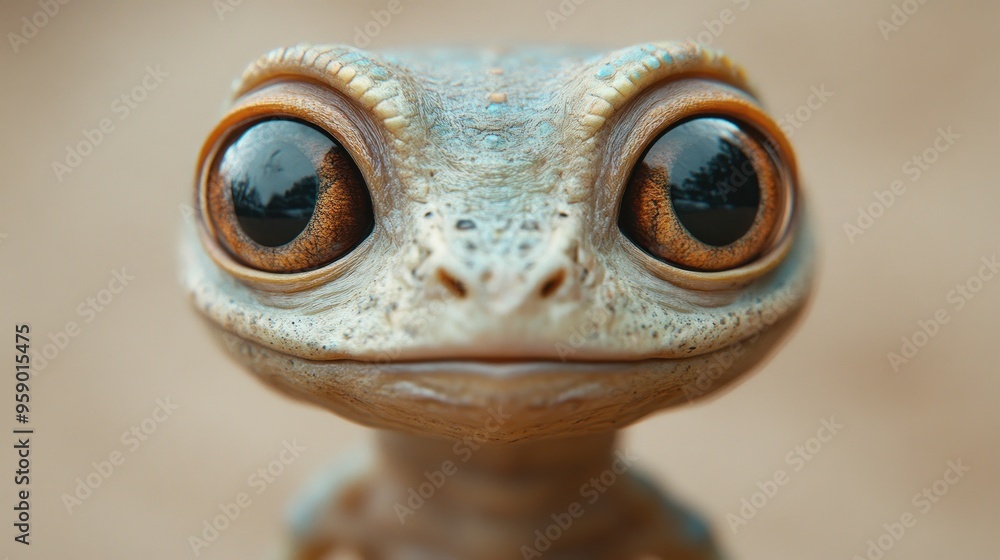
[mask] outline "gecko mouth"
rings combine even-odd
[[[619,355],[597,354],[584,358],[564,359],[533,356],[529,354],[521,356],[458,356],[430,353],[418,356],[408,356],[395,359],[373,359],[366,356],[348,356],[325,359],[310,358],[271,347],[226,331],[220,331],[225,344],[234,353],[255,362],[262,361],[280,364],[291,373],[295,370],[307,370],[313,373],[350,371],[354,374],[381,375],[414,379],[432,377],[448,378],[469,377],[491,378],[496,380],[523,378],[545,375],[554,376],[564,375],[584,377],[628,373],[653,369],[666,373],[696,372],[714,364],[721,365],[723,370],[727,370],[745,350],[746,341],[739,341],[731,345],[682,357],[667,357],[649,356],[623,357]]]
[[[493,377],[509,377],[564,372],[595,373],[614,373],[627,370],[647,361],[676,361],[664,358],[655,358],[628,360],[544,360],[528,358],[504,358],[490,359],[431,359],[402,361],[385,363],[369,362],[357,362],[357,363],[382,370],[386,373],[411,374],[469,374]]]
[[[431,354],[417,359],[378,362],[353,358],[312,360],[260,344],[225,331],[217,331],[230,354],[269,385],[295,398],[317,404],[362,424],[378,428],[413,430],[459,439],[476,435],[491,441],[508,442],[602,431],[628,424],[656,410],[709,397],[757,365],[769,352],[784,328],[773,328],[764,333],[758,341],[747,341],[692,357],[589,360],[550,360],[535,358],[449,358]],[[483,415],[493,409],[511,415],[503,429],[483,435]]]
[[[459,348],[425,348],[418,352],[384,352],[365,355],[345,355],[333,357],[311,357],[272,346],[228,331],[208,321],[232,353],[250,362],[269,362],[275,370],[308,371],[315,375],[349,371],[355,374],[383,375],[416,379],[430,377],[450,378],[467,377],[489,378],[498,380],[524,378],[545,375],[552,376],[591,377],[595,375],[623,374],[656,370],[662,375],[697,376],[707,371],[714,378],[736,376],[738,372],[731,371],[744,353],[755,353],[757,346],[770,347],[780,333],[792,323],[797,314],[792,314],[759,333],[724,346],[700,351],[693,349],[691,354],[682,356],[623,355],[619,353],[579,349],[562,356],[541,355],[530,351],[516,355],[470,354]]]

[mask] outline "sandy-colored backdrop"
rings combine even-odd
[[[2,91],[0,223],[0,329],[5,330],[0,388],[0,495],[0,559],[177,559],[194,557],[187,539],[247,486],[247,477],[274,459],[286,441],[297,441],[304,450],[199,557],[210,559],[257,559],[278,536],[285,503],[309,476],[366,439],[366,430],[269,392],[224,357],[209,339],[178,288],[176,245],[197,151],[220,111],[231,81],[249,61],[272,47],[299,42],[366,42],[373,48],[423,43],[581,43],[614,48],[653,39],[698,38],[721,47],[745,67],[771,110],[791,126],[823,255],[817,298],[803,326],[764,370],[719,400],[655,416],[627,431],[626,442],[660,481],[703,509],[736,559],[864,559],[871,540],[909,512],[915,520],[884,554],[884,559],[995,559],[1000,557],[1000,370],[1000,278],[975,281],[982,260],[999,253],[1000,3],[989,1],[898,0],[855,2],[723,0],[680,2],[563,0],[565,18],[546,17],[560,10],[560,0],[474,2],[410,0],[386,25],[370,25],[385,0],[358,2],[198,0],[152,3],[74,1],[43,17],[46,0],[4,2],[0,12]],[[32,382],[31,546],[14,544],[13,327],[30,321],[37,344],[68,338]],[[896,372],[886,357],[942,310],[949,320]],[[733,531],[728,520],[780,469],[791,480]],[[71,171],[55,172],[52,165],[106,118],[114,125]],[[803,463],[788,459],[831,418],[844,427]],[[950,462],[970,468],[931,503],[913,497],[943,478]],[[69,511],[64,501],[88,475],[101,485]],[[843,224],[858,225],[859,209],[872,207],[876,216],[850,239]],[[105,479],[92,471],[116,452],[125,460]],[[129,106],[119,99],[146,79],[145,98]],[[118,294],[103,293],[117,273],[134,276]],[[156,431],[141,440],[121,435],[144,422]],[[979,290],[970,298],[953,291],[959,283]],[[60,336],[69,320],[78,324],[75,336]],[[33,33],[22,18],[45,23]],[[901,194],[883,201],[896,180]],[[166,402],[171,414],[153,413]],[[367,24],[373,37],[357,37]]]

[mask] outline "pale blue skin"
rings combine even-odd
[[[369,183],[376,216],[375,232],[348,256],[318,271],[283,275],[247,270],[218,248],[203,223],[186,242],[187,285],[197,306],[241,362],[275,387],[366,425],[424,435],[464,438],[477,432],[482,411],[501,404],[515,418],[488,438],[498,444],[601,433],[620,428],[654,411],[714,393],[759,363],[792,323],[807,300],[812,272],[811,253],[791,149],[750,92],[741,71],[725,58],[690,43],[647,44],[603,55],[575,49],[491,50],[419,50],[377,55],[338,45],[274,50],[249,68],[236,87],[235,113],[254,103],[270,106],[278,99],[332,130],[351,152]],[[767,126],[776,149],[787,158],[795,201],[785,235],[759,260],[728,272],[700,273],[678,270],[636,249],[617,229],[618,202],[628,173],[647,142],[678,113],[671,96],[725,98]],[[303,539],[314,529],[328,493],[335,493],[342,481],[315,496],[296,522]],[[663,499],[694,543],[708,538],[704,523]],[[560,282],[550,293],[544,287],[556,277]],[[268,89],[274,79],[286,85]]]

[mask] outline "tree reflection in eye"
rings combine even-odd
[[[289,243],[305,230],[315,210],[320,182],[315,165],[309,156],[309,152],[325,153],[337,147],[329,137],[307,125],[292,121],[273,120],[257,124],[249,128],[227,151],[223,159],[221,171],[231,186],[233,206],[239,224],[248,237],[262,246],[276,247]]]
[[[707,245],[723,246],[736,242],[749,231],[754,222],[760,201],[760,188],[757,174],[750,159],[738,145],[741,134],[738,126],[727,120],[715,118],[703,118],[684,123],[666,132],[650,150],[670,150],[675,154],[669,173],[670,200],[677,219],[692,236]]]

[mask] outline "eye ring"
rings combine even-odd
[[[784,228],[791,200],[789,173],[774,144],[757,128],[731,116],[709,112],[690,114],[671,124],[650,141],[631,171],[620,202],[618,219],[619,229],[633,244],[660,262],[695,273],[718,273],[747,265],[772,246]]]
[[[252,268],[271,273],[298,273],[320,268],[343,257],[366,238],[375,226],[370,193],[360,170],[344,144],[324,129],[304,119],[271,115],[242,123],[226,133],[211,161],[205,181],[204,204],[211,227],[219,244],[237,261]]]

